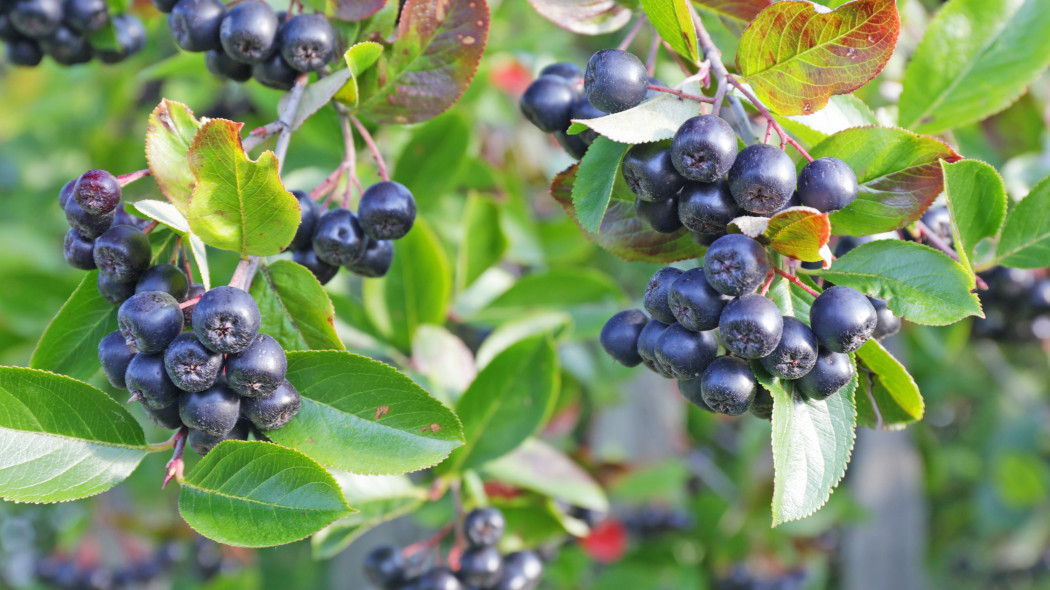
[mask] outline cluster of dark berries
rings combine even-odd
[[[497,546],[505,531],[505,520],[500,510],[491,507],[475,509],[465,517],[462,526],[467,545],[460,558],[460,568],[456,573],[446,567],[436,566],[419,571],[406,561],[401,550],[391,546],[381,546],[372,550],[365,559],[364,572],[369,581],[377,587],[386,590],[531,590],[538,586],[544,568],[542,559],[533,551],[521,551],[502,556]]]
[[[110,15],[107,0],[0,0],[0,38],[4,43],[5,53],[12,64],[23,66],[37,66],[46,54],[57,63],[68,66],[89,62],[96,57],[104,63],[116,63],[141,50],[145,43],[146,33],[142,21],[130,14]],[[92,43],[92,37],[112,23],[117,48]]]
[[[221,0],[152,0],[157,9],[168,14],[168,26],[177,45],[184,50],[192,52],[206,52],[206,65],[213,74],[239,82],[245,82],[253,77],[263,85],[280,90],[289,90],[300,74],[319,70],[332,59],[336,48],[335,32],[325,16],[317,13],[304,13],[293,16],[288,13],[275,13],[268,3],[258,0],[248,0],[235,4],[228,10]]]
[[[1019,343],[1038,341],[1050,341],[1050,278],[1047,274],[1048,269],[1025,270],[1002,267],[997,267],[980,275],[988,285],[988,290],[978,292],[986,318],[974,320],[973,332],[976,337],[1005,342]]]
[[[793,317],[783,316],[772,300],[754,291],[770,277],[773,269],[765,249],[755,240],[740,234],[729,234],[716,239],[708,249],[702,267],[684,271],[671,267],[663,268],[651,278],[644,296],[644,306],[649,315],[637,309],[616,313],[603,328],[600,339],[604,348],[615,360],[629,367],[642,363],[661,376],[677,379],[680,393],[691,402],[708,411],[737,416],[749,410],[766,419],[772,412],[772,397],[757,382],[749,362],[758,362],[768,373],[794,384],[794,389],[812,400],[823,400],[838,392],[852,379],[855,369],[849,354],[859,349],[871,337],[882,338],[900,329],[899,319],[855,289],[838,285],[828,288],[812,302],[809,325]]]
[[[695,525],[694,518],[689,512],[656,506],[646,506],[638,510],[625,515],[622,519],[624,526],[634,535],[642,539],[647,539],[670,533],[687,531],[692,529]]]
[[[404,237],[413,226],[416,215],[416,205],[413,195],[404,185],[393,181],[381,181],[369,187],[362,195],[357,213],[344,208],[325,210],[303,191],[292,191],[300,203],[301,221],[296,234],[288,248],[293,251],[293,260],[310,270],[323,285],[329,282],[337,273],[341,266],[363,277],[381,277],[387,273],[392,263],[394,252],[393,241]]]
[[[172,542],[162,546],[153,554],[123,567],[111,568],[97,566],[83,567],[76,559],[64,558],[55,556],[42,559],[36,563],[35,572],[38,579],[52,587],[71,590],[115,590],[125,588],[136,588],[155,582],[158,578],[171,571],[177,562],[179,547]]]

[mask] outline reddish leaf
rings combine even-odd
[[[779,212],[770,218],[760,217],[741,217],[731,221],[730,228],[753,238],[760,238],[778,252],[792,258],[804,261],[830,261],[830,252],[826,247],[831,234],[831,225],[827,214],[808,207],[792,207]]]
[[[814,113],[824,107],[831,95],[849,93],[869,82],[883,69],[894,49],[900,28],[900,20],[894,0],[858,0],[846,4],[833,11],[821,14],[814,3],[795,0],[778,2],[762,12],[743,33],[737,50],[737,62],[740,72],[753,87],[759,99],[772,109],[783,115],[802,115]]]
[[[374,68],[367,71],[359,82],[361,98],[359,107],[363,113],[384,124],[404,124],[420,122],[436,116],[455,103],[473,79],[486,44],[489,25],[489,11],[485,0],[408,0],[403,7],[398,28],[398,37]]]
[[[672,234],[661,234],[650,229],[635,214],[633,203],[616,200],[612,200],[602,220],[598,234],[580,229],[588,239],[621,259],[640,262],[663,263],[701,257],[706,249],[695,244],[684,229]],[[572,197],[572,188],[575,180],[578,163],[556,176],[550,190],[552,196],[577,223]]]
[[[616,31],[628,23],[632,12],[614,0],[528,0],[534,9],[541,15],[557,25],[574,33],[588,35],[597,35]]]
[[[749,23],[757,17],[759,13],[773,4],[773,0],[694,0],[694,3],[722,17],[738,21],[744,24]]]
[[[335,3],[335,9],[332,16],[336,19],[353,22],[363,20],[369,18],[382,9],[388,0],[337,0]]]

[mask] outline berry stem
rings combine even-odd
[[[349,112],[340,104],[336,103],[338,112],[340,116],[340,123],[344,140],[344,157],[342,165],[346,170],[347,174],[347,184],[342,207],[348,209],[351,197],[351,186],[355,187],[359,194],[363,194],[363,188],[356,174],[356,164],[357,156],[352,127],[349,118]]]
[[[669,87],[650,84],[648,89],[674,95],[684,99],[691,100],[702,103],[714,103],[715,98],[689,94]]]
[[[798,278],[779,268],[774,268],[773,271],[790,282],[798,286],[814,297],[819,296],[819,293],[804,283]]]
[[[139,179],[151,176],[151,172],[149,168],[121,175],[117,177],[118,184],[122,187],[126,186]]]
[[[143,234],[148,235],[159,225],[158,221],[154,220],[147,225],[142,231]]]
[[[766,296],[769,290],[773,280],[776,275],[773,270],[770,270],[767,275],[767,277],[760,290],[759,295]]]
[[[705,58],[709,63],[710,70],[718,87],[715,93],[712,114],[718,116],[724,98],[727,100],[736,119],[743,139],[749,145],[757,143],[757,137],[752,129],[748,118],[738,97],[728,94],[729,87],[728,82],[729,74],[722,60],[722,52],[715,44],[709,33],[704,26],[700,17],[693,3],[687,1],[686,5],[691,15],[701,49],[704,53]]]
[[[460,560],[466,540],[462,524],[464,520],[465,511],[462,500],[461,479],[454,479],[450,484],[450,493],[456,517],[454,522],[456,523],[455,530],[455,540],[448,556],[448,564],[452,571],[458,571],[460,568]]]
[[[336,187],[341,179],[345,168],[345,162],[339,164],[326,179],[310,192],[310,197],[316,201],[332,192]]]
[[[282,124],[275,149],[275,154],[278,160],[278,173],[283,164],[286,156],[292,134],[294,121],[310,75],[304,73],[299,76],[288,95],[289,99],[278,120]]]
[[[389,181],[390,179],[385,162],[375,142],[365,126],[354,116],[350,114],[349,119],[357,130],[361,135],[364,141],[373,155],[377,163],[378,172],[383,181]]]
[[[617,49],[622,51],[627,49],[627,48],[633,41],[639,32],[643,24],[646,20],[644,15],[639,17],[635,24],[618,46]]]
[[[430,549],[436,546],[452,531],[457,524],[454,522],[446,525],[437,531],[435,534],[428,538],[406,546],[402,550],[402,556],[408,558]]]
[[[247,290],[258,267],[261,259],[253,256],[246,259],[242,259],[237,266],[230,281],[229,286]]]
[[[883,430],[883,419],[873,395],[872,388],[872,375],[871,371],[865,368],[862,368],[865,376],[866,386],[866,394],[875,414],[876,420],[875,430]]]
[[[162,489],[165,489],[168,484],[174,477],[181,481],[183,477],[184,465],[183,456],[189,429],[185,426],[181,426],[172,439],[174,450],[172,459],[168,462],[165,472],[166,474],[162,484]]]
[[[187,300],[179,304],[179,309],[185,309],[192,306],[196,305],[199,301],[202,296],[199,296],[194,298]]]
[[[176,263],[177,259],[182,243],[182,236],[178,235],[170,257],[169,262],[170,265],[174,265]],[[189,275],[187,275],[188,280],[189,279]]]
[[[183,243],[183,259],[184,269],[188,280],[192,283],[193,276],[191,271],[190,258],[190,250],[187,244]]]
[[[729,83],[748,99],[762,115],[766,119],[768,123],[778,134],[781,140],[780,146],[783,151],[788,143],[797,150],[807,161],[812,162],[813,158],[808,153],[798,142],[791,138],[760,101],[741,83],[734,76],[728,76]],[[767,140],[768,138],[768,129],[767,131]]]

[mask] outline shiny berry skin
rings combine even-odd
[[[616,361],[628,367],[636,366],[642,362],[642,358],[638,352],[638,339],[641,332],[648,321],[647,317],[641,310],[632,309],[619,312],[610,318],[602,328],[600,336],[600,342],[605,351]]]
[[[800,378],[809,372],[816,362],[818,351],[818,342],[816,337],[807,325],[794,317],[783,316],[783,331],[780,341],[775,349],[768,355],[761,358],[760,362],[767,371],[773,375],[782,379],[792,380]]]
[[[177,403],[158,409],[153,409],[146,406],[142,406],[148,417],[159,427],[171,430],[179,429],[183,426],[179,412],[179,405]]]
[[[247,441],[250,433],[250,424],[245,420],[239,420],[232,430],[224,435],[220,436],[216,436],[210,435],[198,430],[191,429],[188,434],[187,443],[197,454],[203,457],[216,447],[220,443],[227,440],[236,440]]]
[[[797,175],[794,163],[784,151],[766,144],[755,144],[740,151],[728,174],[730,191],[739,206],[751,213],[768,216],[782,208],[790,199],[796,187]]]
[[[224,436],[234,428],[240,416],[240,397],[227,388],[224,382],[220,379],[216,384],[203,392],[183,393],[179,402],[180,417],[185,425],[213,436]]]
[[[205,63],[208,70],[215,75],[237,82],[245,82],[251,79],[252,75],[252,65],[238,61],[227,55],[221,50],[207,50],[205,58]]]
[[[246,0],[230,8],[222,19],[219,31],[219,37],[223,52],[232,59],[248,64],[261,63],[274,52],[279,24],[275,13],[269,5],[258,0]]]
[[[308,269],[322,285],[326,284],[338,274],[339,267],[327,263],[319,259],[312,246],[305,249],[297,250],[293,253],[292,260]]]
[[[606,113],[617,113],[638,105],[645,99],[649,88],[649,78],[645,65],[634,55],[624,50],[599,50],[589,59],[584,75],[586,95],[593,106]]]
[[[173,265],[163,264],[150,267],[140,277],[136,285],[136,293],[148,291],[164,291],[180,302],[185,300],[189,290],[189,281],[184,272]]]
[[[395,240],[405,236],[413,226],[416,215],[416,204],[412,193],[402,184],[392,181],[381,181],[370,186],[362,195],[358,209],[358,217],[362,228],[372,240]]]
[[[715,412],[732,416],[740,415],[748,411],[757,392],[758,384],[750,367],[746,361],[736,357],[725,356],[714,359],[700,379],[700,387],[704,403]]]
[[[406,565],[400,548],[388,545],[382,545],[374,548],[365,556],[363,568],[366,578],[375,586],[383,588],[393,587],[404,580],[406,572]]]
[[[659,338],[668,327],[668,325],[656,319],[650,319],[639,334],[638,341],[638,353],[647,368],[660,375],[669,378],[670,374],[664,372],[664,368],[656,361],[656,348]]]
[[[772,353],[778,345],[782,337],[784,326],[783,318],[776,305],[770,299],[752,292],[727,303],[720,318],[719,325],[719,332],[722,341],[728,351],[746,359],[757,359]]]
[[[503,567],[503,558],[497,548],[489,546],[467,548],[462,554],[458,574],[461,581],[472,587],[490,587],[499,581],[502,575]]]
[[[20,0],[15,3],[8,13],[12,26],[20,33],[34,39],[42,39],[54,33],[61,24],[63,17],[63,8],[61,0]]]
[[[831,157],[825,157],[814,160],[803,167],[797,178],[797,192],[802,205],[815,208],[823,212],[830,212],[843,209],[855,200],[859,191],[858,180],[853,170],[844,161]]]
[[[579,96],[575,101],[572,108],[571,118],[580,120],[600,118],[607,114],[593,106],[585,96]],[[593,129],[587,129],[576,135],[586,146],[591,145],[598,135]]]
[[[210,50],[217,50],[221,48],[220,35],[221,24],[226,14],[226,9],[224,4],[218,0],[179,0],[168,15],[168,26],[177,45],[184,50],[194,52],[202,52]]]
[[[654,231],[667,234],[674,233],[683,227],[678,214],[679,207],[678,198],[673,198],[659,202],[652,202],[639,199],[635,200],[634,209],[638,218]]]
[[[167,293],[159,291],[146,291],[130,296],[118,309],[118,326],[128,345],[133,346],[141,352],[149,354],[160,353],[183,331],[183,315],[177,300]]]
[[[96,268],[93,252],[94,248],[94,240],[82,237],[76,230],[70,229],[65,236],[64,245],[64,256],[67,263],[74,268],[82,270],[92,270]]]
[[[749,410],[751,414],[760,419],[767,420],[771,420],[774,408],[774,401],[768,390],[759,385],[754,399]]]
[[[290,192],[297,199],[300,209],[300,222],[295,235],[292,240],[287,249],[298,250],[312,246],[312,237],[316,227],[317,221],[323,212],[320,205],[311,198],[309,194],[303,191],[295,190]]]
[[[66,66],[70,66],[89,62],[93,56],[93,51],[87,39],[67,25],[62,25],[48,37],[39,41],[41,49],[57,63]]]
[[[683,273],[679,269],[672,267],[665,267],[654,274],[647,285],[643,299],[643,304],[647,312],[654,318],[666,324],[675,323],[675,317],[670,307],[668,298],[671,286]]]
[[[540,70],[538,77],[549,75],[559,77],[565,80],[574,88],[578,85],[581,94],[583,89],[584,71],[576,64],[569,62],[558,62],[549,65]]]
[[[226,286],[218,286],[203,295],[196,305],[193,315],[193,330],[202,344],[212,351],[227,354],[233,354],[243,351],[253,342],[261,324],[261,318],[258,306],[252,296],[242,289]]]
[[[685,182],[671,164],[670,151],[664,143],[647,143],[636,145],[629,149],[624,158],[621,167],[623,178],[636,197],[646,201],[662,201],[670,199],[676,195],[683,186]]]
[[[97,281],[97,288],[100,295],[105,299],[111,303],[119,306],[130,297],[135,294],[135,282],[131,282],[123,283],[114,281],[106,275],[99,273]]]
[[[876,328],[870,337],[880,340],[893,335],[900,331],[901,327],[901,319],[894,314],[888,307],[886,301],[878,298],[868,297],[869,302],[871,303],[876,312],[877,320]]]
[[[202,344],[192,332],[187,332],[179,335],[168,347],[164,352],[164,367],[171,381],[181,390],[191,392],[200,392],[212,387],[220,377],[223,367],[223,355],[209,350]]]
[[[126,225],[116,225],[107,230],[95,240],[94,253],[94,260],[100,272],[117,282],[136,282],[149,267],[152,251],[148,237],[140,229]],[[72,198],[66,206],[76,202]]]
[[[553,135],[561,147],[565,150],[568,155],[577,160],[581,160],[586,153],[589,145],[582,139],[580,135],[570,135],[563,131],[555,131]]]
[[[691,332],[679,324],[675,323],[670,325],[661,335],[656,344],[655,351],[656,362],[668,373],[678,379],[688,380],[699,378],[706,368],[716,358],[718,351],[718,339],[713,332]]]
[[[877,325],[878,319],[875,309],[864,294],[850,287],[836,286],[824,290],[814,301],[810,309],[810,326],[823,347],[835,352],[846,353],[854,352],[862,346],[874,332]]]
[[[334,209],[326,212],[320,217],[313,237],[313,247],[318,259],[334,266],[348,266],[361,258],[367,245],[368,238],[365,234],[357,216],[352,212],[346,209]]]
[[[542,75],[529,85],[519,102],[519,108],[526,119],[543,132],[548,133],[564,131],[569,127],[573,112],[574,103],[577,97],[568,81],[559,76],[549,75]]]
[[[503,514],[498,509],[491,507],[482,507],[474,510],[467,514],[463,522],[463,531],[470,546],[475,547],[484,547],[495,546],[503,536],[506,527],[506,523]]]
[[[69,225],[85,238],[97,238],[113,226],[114,213],[112,212],[105,214],[95,215],[85,211],[74,198],[68,198],[63,208]]]
[[[506,555],[503,560],[503,573],[497,583],[491,586],[492,590],[533,590],[538,586],[544,569],[543,562],[534,551],[519,551]]]
[[[269,88],[286,91],[292,88],[300,73],[285,62],[284,58],[279,53],[275,53],[265,61],[252,65],[252,77],[261,84]]]
[[[5,45],[5,53],[8,60],[11,64],[18,66],[33,67],[39,65],[43,58],[43,52],[39,45],[34,39],[22,38]]]
[[[820,348],[817,361],[812,370],[804,376],[794,382],[798,391],[807,397],[814,400],[821,400],[826,399],[846,386],[853,377],[855,372],[853,363],[848,354],[839,353]]]
[[[671,160],[676,170],[686,179],[711,184],[726,175],[732,166],[736,157],[738,145],[735,133],[727,122],[715,115],[700,115],[687,120],[676,131],[671,144]]]
[[[442,567],[435,567],[423,574],[417,581],[415,586],[416,590],[466,590],[466,588],[452,572],[446,568]]]
[[[191,285],[184,300],[185,301],[199,299],[206,291],[204,284],[196,283]],[[183,309],[184,322],[185,326],[192,328],[193,322],[193,315],[196,308],[196,304],[185,306]]]
[[[65,0],[64,7],[64,22],[76,31],[85,34],[97,31],[105,27],[109,22],[109,15],[108,6],[105,0]]]
[[[137,396],[147,408],[157,410],[177,404],[184,393],[172,383],[164,367],[163,355],[138,353],[134,356],[129,363],[125,376],[126,387],[133,396]]]
[[[336,42],[334,30],[324,15],[316,13],[303,13],[295,16],[283,23],[278,34],[278,46],[284,59],[291,67],[300,72],[313,72],[319,70],[332,60]]]
[[[60,189],[59,196],[59,206],[64,209],[66,203],[72,196],[77,179],[76,178],[69,181]]]
[[[358,275],[373,278],[385,276],[391,267],[394,255],[394,244],[389,240],[369,240],[364,253],[358,260],[347,268]]]
[[[117,49],[97,49],[94,54],[104,63],[110,64],[117,63],[138,52],[144,47],[146,39],[146,31],[143,22],[133,15],[125,13],[114,16],[111,21],[116,33]]]
[[[737,296],[752,292],[764,282],[770,270],[769,258],[764,248],[756,241],[741,234],[729,234],[714,241],[706,252],[703,265],[704,271],[710,285],[724,295]]]
[[[695,268],[684,272],[675,279],[668,290],[668,305],[676,321],[689,330],[696,332],[712,330],[718,327],[718,322],[726,302],[720,293],[709,284],[702,268]]]
[[[271,336],[264,334],[258,334],[247,348],[237,353],[227,355],[225,363],[225,372],[229,388],[239,395],[246,397],[261,397],[273,391],[283,383],[287,369],[287,358],[281,345]]]
[[[737,204],[733,198],[725,181],[720,180],[713,183],[686,183],[678,197],[680,221],[690,231],[710,235],[721,235],[725,233],[728,223],[737,217],[747,214]]]
[[[127,388],[125,378],[128,366],[132,358],[139,352],[133,347],[128,345],[118,329],[106,335],[100,342],[98,346],[98,356],[103,370],[112,386],[122,390]]]
[[[284,380],[280,386],[270,393],[263,396],[254,398],[244,397],[241,402],[241,411],[243,416],[249,420],[258,428],[262,430],[275,430],[283,427],[295,417],[301,406],[301,396],[290,382]]]

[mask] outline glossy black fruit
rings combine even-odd
[[[584,76],[586,95],[593,106],[607,113],[617,113],[631,108],[641,103],[646,97],[649,85],[649,76],[643,63],[633,54],[620,50],[599,50],[589,59]]]
[[[668,290],[668,305],[675,320],[687,329],[697,332],[716,329],[726,302],[721,294],[710,285],[702,268],[695,268],[684,272],[675,279]]]
[[[726,304],[719,322],[719,331],[721,339],[727,350],[745,359],[758,359],[770,354],[776,349],[782,337],[784,326],[783,318],[776,305],[769,299],[754,292],[740,297]]]
[[[645,310],[654,318],[666,324],[675,323],[675,317],[669,304],[669,294],[672,284],[684,273],[675,267],[665,267],[654,274],[647,285],[643,299]]]
[[[271,336],[264,334],[258,334],[246,349],[226,357],[225,372],[229,388],[239,395],[247,397],[261,397],[273,391],[283,383],[287,369],[287,358],[281,345]]]
[[[118,326],[127,343],[146,354],[161,353],[183,330],[183,315],[177,300],[167,293],[159,291],[146,291],[137,293],[125,301],[118,310]]]
[[[205,61],[207,69],[214,74],[238,82],[245,82],[252,78],[252,66],[234,59],[225,54],[223,50],[210,50],[206,52]]]
[[[798,175],[797,182],[798,196],[802,205],[815,208],[823,212],[830,212],[844,208],[855,200],[859,191],[858,180],[853,170],[844,161],[831,157],[823,157],[815,160],[807,164]]]
[[[275,50],[279,22],[273,10],[267,3],[257,0],[246,0],[230,8],[221,21],[219,36],[223,52],[232,59],[248,64],[260,63],[270,56]]]
[[[86,238],[96,238],[109,229],[113,225],[114,213],[110,212],[105,214],[97,215],[85,211],[74,198],[68,198],[63,208],[69,225],[79,233]]]
[[[187,301],[198,299],[206,292],[204,285],[199,283],[195,283],[190,287],[184,300]],[[196,308],[196,304],[185,306],[183,309],[184,322],[185,326],[192,328],[194,311]]]
[[[183,394],[170,380],[164,367],[163,355],[139,353],[134,356],[129,363],[125,375],[125,384],[130,393],[141,401],[148,408],[156,410],[177,404]]]
[[[668,327],[668,325],[656,319],[650,319],[639,334],[638,341],[638,353],[646,367],[662,376],[670,378],[670,373],[665,373],[663,368],[656,360],[656,348],[659,338]]]
[[[292,260],[310,270],[322,285],[326,284],[338,274],[339,267],[327,263],[319,259],[311,245],[310,247],[293,252]]]
[[[260,83],[270,88],[286,91],[292,88],[300,73],[285,62],[284,58],[279,53],[275,53],[265,61],[252,66],[252,76]]]
[[[818,351],[818,342],[816,337],[807,325],[794,317],[783,316],[783,331],[779,344],[769,355],[761,358],[761,363],[766,370],[776,377],[789,380],[797,379],[808,373],[816,363]]]
[[[636,199],[634,206],[636,214],[648,227],[659,233],[674,233],[683,227],[679,217],[679,203],[677,198],[673,197],[670,199],[658,202],[654,202]]]
[[[156,425],[166,429],[175,430],[183,426],[179,412],[179,405],[177,403],[158,409],[153,409],[143,405],[143,407],[147,415]]]
[[[676,131],[671,144],[671,159],[676,170],[686,179],[711,184],[725,176],[732,166],[737,154],[737,138],[729,124],[720,117],[713,115],[700,115],[687,120]]]
[[[8,13],[12,26],[20,33],[30,38],[39,39],[45,38],[55,32],[61,24],[63,16],[62,0],[20,0],[15,3]]]
[[[733,416],[741,415],[749,409],[756,394],[758,386],[753,373],[747,362],[737,357],[725,356],[714,359],[700,379],[701,394],[705,404],[715,412]]]
[[[355,262],[350,265],[348,269],[361,276],[374,278],[385,276],[391,267],[394,255],[394,244],[389,240],[369,240],[363,255]]]
[[[713,183],[686,183],[679,195],[679,216],[682,223],[690,231],[710,235],[721,235],[725,233],[728,224],[735,218],[746,214],[737,204],[733,198],[725,181],[720,180]]]
[[[122,204],[118,204],[118,205],[114,212],[114,218],[113,225],[128,225],[142,229],[148,226],[150,220],[140,217],[133,216],[127,212]]]
[[[626,153],[621,166],[622,174],[629,188],[638,198],[648,201],[662,201],[670,199],[676,195],[683,186],[685,182],[671,164],[670,151],[665,143],[646,143],[635,145]]]
[[[174,6],[168,16],[168,26],[177,45],[186,51],[201,52],[221,49],[220,28],[226,13],[225,5],[218,0],[179,0]]]
[[[628,367],[634,367],[643,361],[638,352],[638,339],[640,334],[648,321],[647,317],[641,310],[632,309],[617,313],[609,319],[603,327],[600,336],[600,343],[607,353],[616,361]]]
[[[459,580],[449,569],[442,567],[436,567],[429,570],[420,577],[416,582],[415,588],[419,590],[466,590],[466,588]]]
[[[739,206],[749,212],[761,215],[771,215],[783,207],[790,199],[796,187],[797,176],[794,163],[784,151],[766,144],[754,144],[740,151],[728,174],[730,191]]]
[[[831,396],[847,385],[854,375],[855,369],[853,363],[848,354],[839,353],[821,348],[818,355],[818,359],[812,370],[807,374],[794,382],[798,391],[811,399],[822,400]]]
[[[130,297],[135,294],[135,282],[121,283],[113,280],[106,275],[100,273],[98,276],[97,285],[98,291],[103,298],[115,305],[120,305]]]
[[[571,86],[579,88],[579,94],[583,92],[584,71],[576,64],[569,62],[557,62],[549,65],[540,70],[538,77],[549,75],[560,77],[567,81]]]
[[[771,420],[774,408],[774,401],[769,391],[759,385],[756,391],[756,394],[750,408],[750,413],[756,417],[765,420]]]
[[[457,575],[463,583],[473,587],[488,587],[498,582],[501,578],[503,567],[503,557],[495,547],[472,547],[462,552],[460,569]]]
[[[105,0],[65,0],[64,7],[64,21],[74,30],[83,34],[95,32],[105,27],[109,21],[108,6]]]
[[[698,232],[690,231],[689,234],[693,242],[699,245],[706,247],[710,246],[715,241],[726,234],[724,231],[716,234],[707,234]]]
[[[241,402],[241,411],[243,416],[249,420],[257,427],[262,430],[275,430],[283,427],[297,414],[301,406],[301,396],[290,382],[284,380],[280,386],[270,393],[260,397],[254,398],[244,397]]]
[[[207,349],[191,331],[180,335],[172,341],[164,353],[164,367],[169,377],[174,384],[183,391],[196,392],[203,391],[213,386],[221,375],[223,367],[223,355]]]
[[[164,291],[180,302],[186,299],[189,289],[189,281],[184,272],[173,265],[166,264],[149,267],[141,276],[136,285],[136,293],[148,291]]]
[[[149,267],[152,250],[148,237],[136,227],[125,225],[117,225],[111,227],[95,240],[94,253],[94,260],[100,272],[117,282],[136,282]],[[67,205],[74,204],[72,198]]]
[[[70,229],[65,236],[64,245],[64,256],[67,263],[72,267],[83,270],[91,270],[96,268],[93,252],[94,248],[94,240],[82,237],[76,230]]]
[[[283,23],[278,34],[278,46],[284,59],[291,67],[300,72],[312,72],[323,68],[332,58],[336,44],[335,32],[324,15],[317,13],[303,13],[295,16]]]
[[[320,205],[311,198],[309,194],[303,191],[295,190],[290,192],[296,197],[299,204],[301,217],[299,225],[295,235],[287,249],[296,250],[307,248],[312,245],[312,238],[317,222],[323,211]]]
[[[475,547],[488,547],[497,545],[504,533],[506,524],[503,514],[498,509],[491,507],[476,508],[465,516],[463,524],[463,531],[470,546]]]
[[[213,351],[226,354],[233,354],[243,351],[253,342],[261,324],[261,318],[258,306],[252,296],[242,289],[226,286],[218,286],[203,295],[196,305],[193,315],[193,329],[200,342]]]
[[[216,384],[203,392],[183,393],[179,403],[180,417],[185,425],[213,436],[222,436],[230,432],[236,424],[240,415],[240,397],[227,388],[224,382],[220,379]]]
[[[210,435],[198,430],[190,430],[187,439],[187,444],[199,455],[203,457],[222,442],[226,440],[236,440],[247,441],[250,433],[250,424],[244,420],[239,420],[231,431],[221,436],[216,436]]]
[[[5,44],[5,53],[10,63],[20,66],[32,67],[38,65],[42,60],[43,56],[43,52],[39,45],[34,39],[22,38]]]
[[[874,331],[871,336],[877,340],[881,340],[899,332],[901,328],[901,319],[890,311],[885,300],[877,298],[867,297],[875,310],[877,318],[877,323]]]
[[[814,301],[810,310],[810,326],[822,346],[834,352],[851,353],[860,348],[874,332],[878,319],[875,309],[865,295],[850,287],[836,286],[824,290]]]
[[[724,295],[737,296],[752,292],[765,281],[770,270],[769,258],[764,248],[756,241],[741,234],[729,234],[714,241],[706,252],[703,266],[709,285]]]
[[[373,585],[383,588],[391,588],[402,582],[405,577],[405,562],[400,549],[396,547],[387,545],[381,545],[371,550],[366,556],[364,562],[364,572],[366,577]]]
[[[63,65],[70,66],[89,62],[93,56],[93,51],[87,39],[79,33],[66,25],[62,25],[46,38],[39,40],[41,49],[57,63]]]
[[[543,132],[549,133],[564,131],[569,127],[574,105],[577,95],[573,90],[571,83],[561,76],[549,75],[542,75],[532,82],[520,99],[519,108],[526,119]]]
[[[98,344],[98,354],[101,366],[110,383],[115,387],[122,390],[127,388],[125,378],[128,366],[132,358],[139,352],[133,347],[128,345],[119,330],[107,334]]]
[[[83,209],[93,215],[101,215],[114,211],[121,199],[121,188],[117,178],[107,171],[95,169],[87,171],[80,176],[75,183],[72,196]]]
[[[540,581],[544,569],[543,562],[537,554],[531,551],[518,551],[505,556],[503,562],[503,572],[498,582],[493,586],[491,590],[532,590],[536,588]]]
[[[718,339],[713,331],[693,332],[676,323],[670,325],[661,335],[656,344],[655,351],[656,362],[676,379],[689,380],[698,378],[718,354]]]
[[[555,131],[553,134],[561,147],[574,159],[581,160],[586,153],[589,145],[582,139],[580,135],[569,135],[563,131]]]
[[[836,257],[841,257],[855,248],[859,245],[873,241],[872,236],[840,236],[837,240],[833,252]]]
[[[146,39],[146,31],[142,22],[135,16],[126,13],[114,16],[111,21],[114,28],[117,42],[117,48],[99,48],[95,50],[95,55],[104,63],[110,64],[122,61],[131,55],[138,52],[144,47]]]
[[[406,235],[413,226],[416,215],[416,204],[412,193],[402,184],[392,181],[382,181],[372,185],[363,193],[358,209],[358,216],[361,227],[369,237],[375,240],[396,240]]]
[[[335,266],[349,266],[363,256],[368,240],[356,215],[347,209],[334,209],[326,212],[319,219],[313,238],[313,247],[318,259]]]

